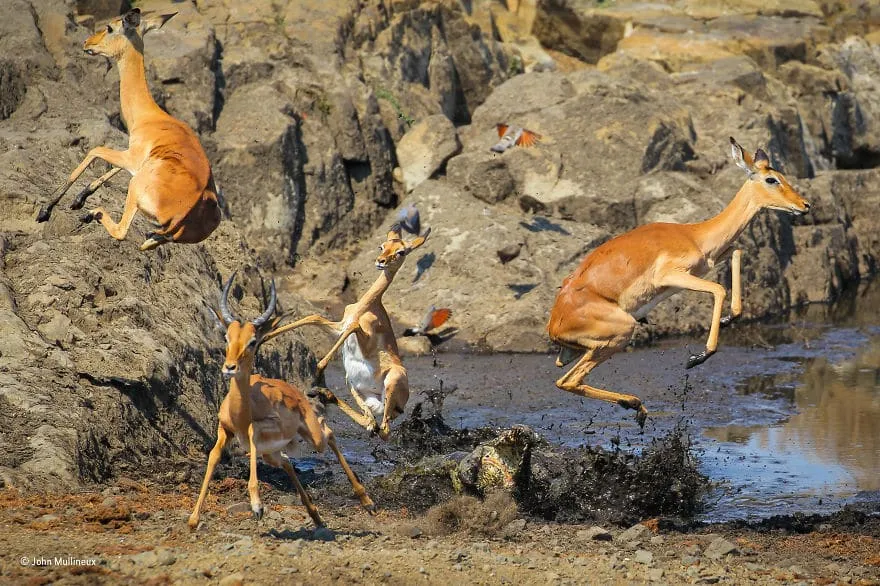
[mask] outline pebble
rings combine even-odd
[[[58,515],[50,514],[45,514],[35,520],[38,522],[43,522],[47,523],[54,522],[60,520],[60,518]]]
[[[106,497],[102,502],[102,506],[109,508],[114,508],[116,507],[118,503],[117,499],[111,496]]]
[[[592,528],[577,531],[576,535],[578,539],[585,540],[608,541],[612,540],[612,534],[603,528],[598,526],[590,527]]]
[[[226,510],[228,514],[246,513],[251,511],[250,503],[246,502],[238,502],[233,504],[226,507]]]
[[[147,551],[132,555],[128,558],[137,565],[141,565],[149,567],[155,566],[158,562],[158,557],[155,551]]]
[[[219,586],[243,586],[244,582],[244,578],[243,574],[239,573],[235,573],[227,576],[220,580]]]
[[[718,537],[711,542],[705,550],[704,555],[710,559],[720,559],[729,554],[738,554],[739,552],[738,547],[733,543],[722,537]]]
[[[651,531],[645,526],[640,523],[629,528],[619,535],[617,541],[623,543],[627,543],[640,540],[647,538]]]
[[[177,558],[170,550],[163,548],[156,550],[157,564],[160,566],[168,566],[172,565],[177,562]]]
[[[303,545],[303,541],[299,539],[291,542],[282,543],[278,548],[278,553],[289,556],[298,556],[302,553]]]
[[[648,571],[648,580],[654,582],[659,582],[663,580],[664,574],[664,569],[660,568],[653,568]]]
[[[635,552],[634,559],[637,563],[648,565],[653,562],[653,553],[647,550],[640,549]]]
[[[522,519],[517,519],[510,522],[504,527],[502,532],[504,536],[509,537],[515,536],[519,533],[525,528],[526,524],[526,520]]]
[[[423,535],[423,531],[420,527],[416,526],[410,526],[405,529],[404,534],[406,536],[414,539],[419,537]]]

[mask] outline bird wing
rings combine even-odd
[[[431,322],[436,308],[432,304],[429,308],[420,323],[417,330],[421,333],[425,333],[431,326]]]
[[[499,137],[503,137],[507,131],[509,127],[509,125],[501,123],[497,124],[496,123],[496,127],[498,134]]]
[[[521,133],[519,137],[516,142],[516,146],[530,147],[534,146],[542,137],[538,134],[528,130],[524,129]]]
[[[428,329],[427,327],[425,331],[436,328],[444,324],[448,320],[452,313],[449,308],[440,308],[442,309],[437,309],[431,312],[431,317]]]

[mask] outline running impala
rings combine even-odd
[[[706,349],[690,357],[685,367],[689,369],[702,363],[717,351],[719,328],[730,323],[741,315],[742,303],[740,273],[742,250],[732,248],[734,242],[758,211],[767,208],[801,215],[810,209],[810,203],[799,195],[780,172],[772,168],[765,152],[759,149],[753,158],[731,137],[732,160],[748,175],[745,183],[728,206],[713,218],[694,224],[657,223],[644,225],[606,242],[588,254],[575,271],[564,280],[551,312],[547,330],[551,339],[562,347],[555,364],[562,367],[579,358],[573,368],[555,383],[558,388],[585,397],[608,401],[637,411],[637,421],[643,427],[648,412],[638,397],[596,388],[583,383],[586,376],[598,365],[626,346],[639,320],[644,318],[659,302],[682,290],[710,293],[715,300]],[[726,292],[723,286],[702,277],[726,256],[731,256],[732,284],[731,315],[721,318]]]
[[[195,243],[206,239],[220,223],[221,215],[216,187],[208,160],[196,135],[188,125],[164,112],[153,99],[148,88],[144,72],[143,37],[147,32],[161,27],[176,14],[142,15],[136,8],[106,24],[106,28],[90,36],[84,43],[84,51],[90,55],[100,55],[116,60],[119,66],[121,114],[129,133],[129,148],[123,152],[101,146],[93,148],[38,214],[37,221],[43,222],[48,220],[54,207],[71,186],[95,159],[102,159],[111,165],[111,169],[80,192],[71,205],[71,209],[80,209],[91,194],[123,168],[132,175],[121,219],[117,224],[103,207],[95,208],[81,218],[83,222],[99,221],[113,238],[123,241],[138,210],[157,227],[140,246],[141,250],[150,250],[168,242]]]

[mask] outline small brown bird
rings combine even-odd
[[[514,146],[533,147],[541,140],[542,136],[536,133],[520,127],[499,123],[496,127],[500,140],[489,149],[494,152],[502,153]]]
[[[449,308],[442,308],[438,309],[432,305],[428,310],[419,326],[412,328],[408,328],[403,331],[402,336],[406,337],[413,336],[426,336],[433,347],[448,339],[440,335],[430,332],[446,323],[452,313]]]
[[[502,264],[506,264],[518,257],[524,244],[525,243],[519,243],[510,245],[496,251],[497,256]]]

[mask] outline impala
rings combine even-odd
[[[401,227],[395,223],[387,234],[386,241],[381,245],[376,267],[382,273],[358,301],[345,307],[342,321],[334,322],[319,315],[311,315],[292,323],[277,328],[266,336],[265,340],[305,325],[323,326],[338,336],[334,345],[317,366],[317,377],[342,347],[343,363],[350,391],[360,410],[355,409],[326,389],[322,389],[325,400],[336,405],[357,423],[386,440],[390,433],[390,422],[404,412],[409,396],[407,372],[402,362],[390,320],[383,304],[382,298],[408,254],[423,245],[430,233],[430,228],[407,244],[401,237]]]
[[[372,514],[374,504],[337,446],[333,432],[317,414],[305,395],[297,388],[281,380],[265,378],[252,373],[256,352],[261,343],[282,318],[273,316],[276,306],[276,292],[273,280],[268,306],[263,314],[251,322],[241,321],[233,316],[228,305],[228,296],[235,274],[227,281],[220,298],[220,313],[214,312],[226,327],[226,356],[222,371],[230,380],[228,393],[221,404],[218,416],[217,440],[209,455],[206,472],[195,508],[188,520],[188,525],[194,529],[198,526],[200,509],[207,494],[209,482],[228,438],[234,437],[248,449],[250,462],[248,489],[251,510],[257,519],[262,518],[263,508],[259,494],[257,474],[257,458],[261,457],[266,463],[285,470],[316,526],[324,526],[319,513],[299,480],[293,467],[282,451],[289,447],[295,447],[299,437],[309,443],[320,453],[329,445],[343,469],[362,505]]]
[[[598,365],[626,346],[636,326],[659,302],[682,290],[705,292],[714,296],[714,306],[706,350],[689,357],[687,369],[702,363],[717,350],[719,328],[730,323],[741,315],[742,305],[740,271],[742,250],[732,250],[733,243],[757,212],[766,208],[797,214],[807,213],[811,205],[798,194],[780,172],[772,168],[765,152],[759,149],[753,158],[731,137],[732,159],[747,175],[747,180],[728,206],[713,218],[694,224],[657,223],[644,225],[608,241],[589,253],[574,272],[564,280],[551,311],[548,327],[549,338],[562,346],[555,365],[562,367],[579,357],[575,366],[556,382],[556,387],[582,396],[612,402],[637,411],[637,422],[643,426],[648,413],[639,397],[609,391],[582,384],[585,377]],[[716,263],[731,255],[732,285],[731,315],[722,319],[721,315],[726,293],[722,285],[702,278]]]
[[[71,205],[71,209],[81,209],[89,195],[123,168],[132,175],[121,219],[116,224],[104,208],[95,208],[81,218],[83,222],[99,221],[114,239],[124,240],[136,213],[140,211],[157,227],[140,246],[141,250],[150,250],[167,242],[196,243],[208,237],[220,223],[221,214],[216,187],[208,160],[196,135],[188,125],[164,112],[153,99],[149,91],[144,72],[143,37],[148,31],[162,27],[176,13],[142,17],[139,9],[134,9],[107,24],[106,28],[89,37],[84,44],[84,51],[90,55],[101,55],[117,61],[119,67],[121,114],[129,133],[129,148],[123,152],[101,146],[93,148],[38,214],[37,221],[43,222],[49,219],[52,209],[78,178],[95,159],[102,159],[111,165],[111,169],[79,193]]]

